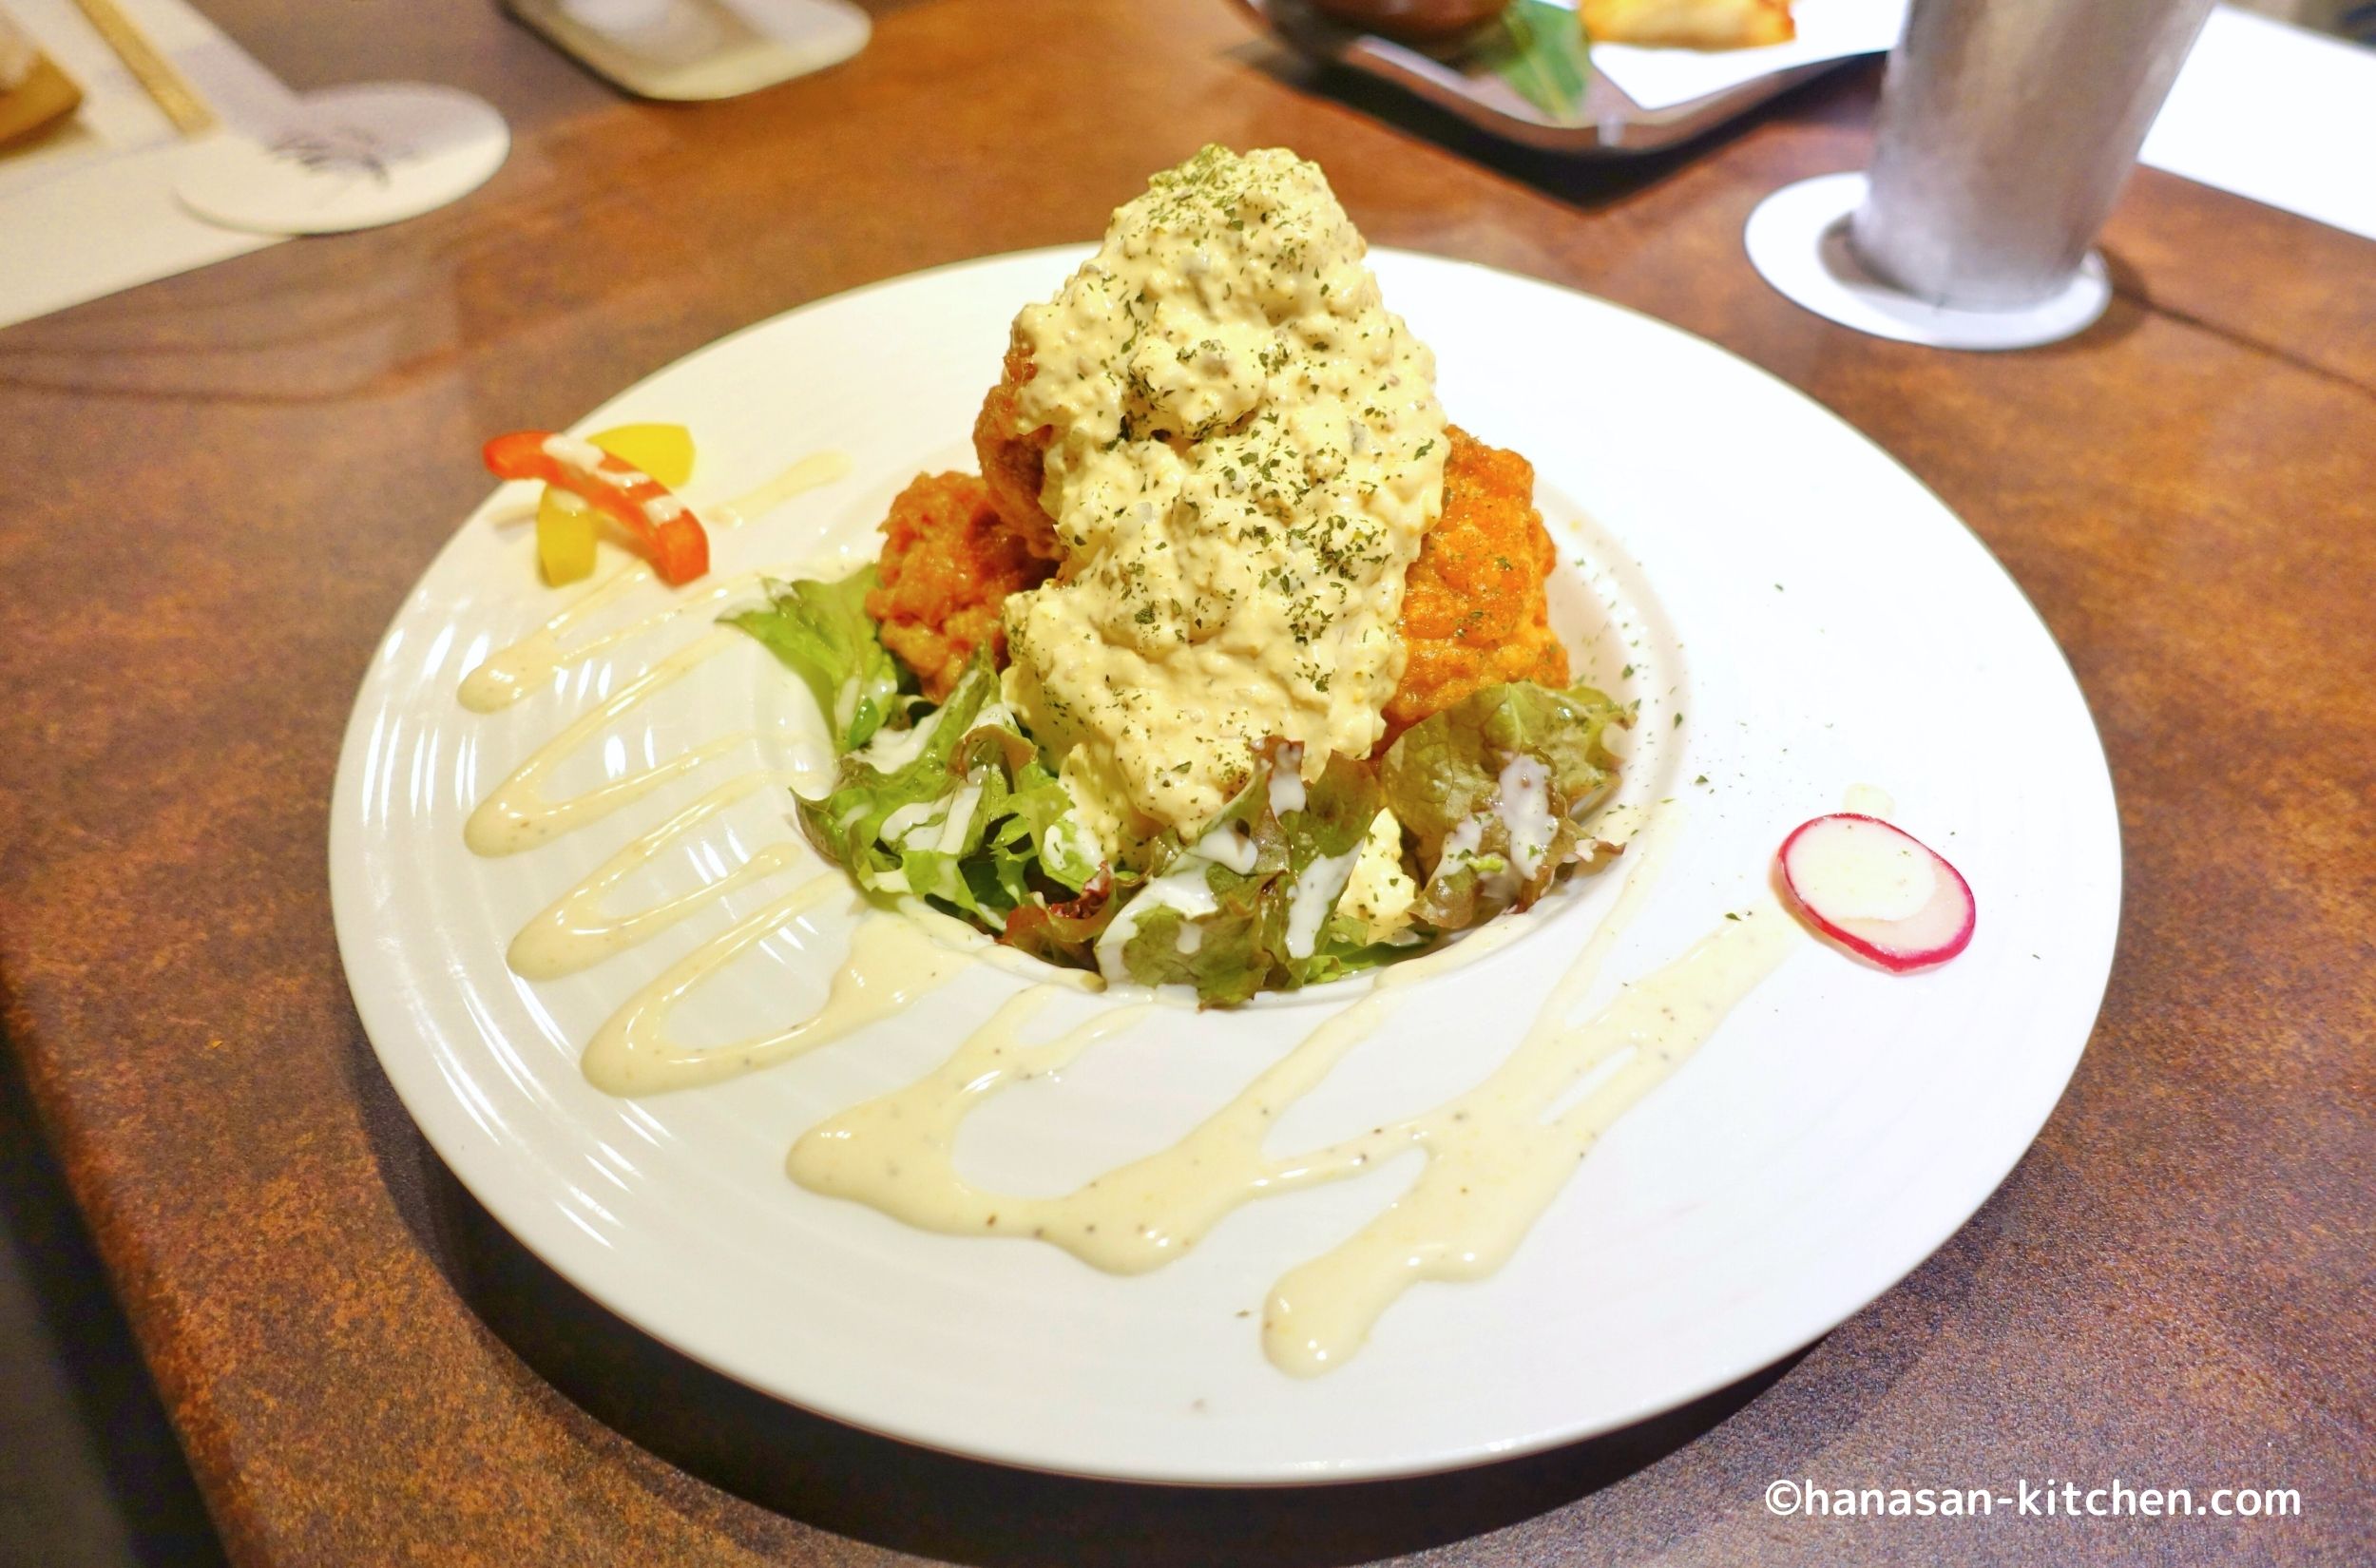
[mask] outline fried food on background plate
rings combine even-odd
[[[1507,0],[1313,0],[1317,9],[1343,21],[1406,42],[1428,43],[1454,39],[1494,19],[1506,8]]]
[[[1524,456],[1479,442],[1456,426],[1450,428],[1441,516],[1424,536],[1420,554],[1408,572],[1400,623],[1408,660],[1400,684],[1385,708],[1387,744],[1410,726],[1486,686],[1523,679],[1557,688],[1570,679],[1566,652],[1548,623],[1546,583],[1557,554],[1532,499],[1534,470]]]
[[[936,701],[943,699],[977,649],[987,642],[998,663],[1006,662],[1001,607],[1007,595],[1036,585],[1052,573],[1052,562],[1036,557],[993,501],[991,487],[971,474],[921,474],[898,495],[880,527],[886,539],[878,565],[879,584],[866,596],[865,609],[880,622],[882,642],[916,672],[926,696]]]
[[[1585,33],[1592,42],[1712,49],[1750,48],[1788,42],[1796,36],[1789,0],[1581,0],[1580,13]]]

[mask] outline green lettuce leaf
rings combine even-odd
[[[1258,750],[1256,767],[1244,788],[1193,836],[1172,835],[1158,850],[1157,873],[1109,927],[1098,954],[1109,978],[1193,985],[1202,1005],[1236,1005],[1264,989],[1291,989],[1352,971],[1358,955],[1347,943],[1330,940],[1330,922],[1380,801],[1379,781],[1366,762],[1332,756],[1320,779],[1305,785],[1297,778],[1302,749],[1274,739]]]
[[[1410,728],[1389,750],[1379,769],[1386,804],[1416,839],[1425,879],[1415,909],[1419,919],[1443,931],[1474,926],[1513,906],[1523,908],[1542,895],[1569,865],[1596,862],[1611,851],[1583,833],[1582,820],[1614,785],[1618,760],[1603,742],[1607,726],[1628,722],[1628,715],[1597,690],[1580,685],[1561,692],[1525,681],[1488,687]]]
[[[1050,903],[1044,900],[1022,905],[1009,915],[1001,941],[1020,951],[1051,964],[1083,968],[1096,968],[1095,946],[1121,906],[1113,896],[1115,882],[1110,872],[1102,870],[1094,874],[1074,900]]]
[[[1154,847],[1154,875],[1133,898],[1126,917],[1110,926],[1099,946],[1098,964],[1111,981],[1132,980],[1143,985],[1182,984],[1194,986],[1203,1006],[1242,1003],[1262,988],[1273,973],[1272,952],[1281,945],[1281,932],[1263,928],[1276,912],[1259,897],[1261,889],[1287,870],[1286,839],[1269,803],[1270,755],[1267,751],[1245,784],[1192,838],[1169,833]]]
[[[975,777],[954,763],[975,717],[994,694],[995,679],[980,663],[963,674],[944,705],[907,730],[879,730],[866,747],[849,750],[839,759],[834,785],[823,797],[797,802],[803,830],[820,853],[848,869],[863,888],[879,894],[938,896],[970,908],[969,885],[956,869],[969,848],[979,847],[987,826],[987,807],[994,810],[1005,788],[1004,774],[987,767]],[[963,796],[964,813],[951,823]]]
[[[1304,963],[1302,983],[1309,985],[1322,984],[1393,963],[1411,956],[1431,944],[1422,937],[1400,942],[1368,942],[1334,917],[1313,957]]]
[[[725,619],[766,645],[807,684],[828,719],[840,755],[833,788],[797,807],[808,839],[876,898],[919,897],[972,920],[1022,952],[1146,985],[1187,984],[1205,1005],[1235,1005],[1266,989],[1293,989],[1387,964],[1427,946],[1431,932],[1457,929],[1538,898],[1564,869],[1615,851],[1583,836],[1581,820],[1614,782],[1616,759],[1601,742],[1605,726],[1627,719],[1603,695],[1581,686],[1562,692],[1523,683],[1489,688],[1405,733],[1378,765],[1334,756],[1315,782],[1300,779],[1301,749],[1274,739],[1258,748],[1253,776],[1209,823],[1158,841],[1148,874],[1102,865],[1102,849],[1078,822],[1068,792],[1004,705],[987,657],[977,657],[938,709],[926,709],[863,609],[872,567],[836,583],[770,583],[768,605]],[[1423,882],[1411,935],[1371,944],[1362,923],[1334,912],[1381,806],[1390,808],[1416,843]]]
[[[924,897],[999,931],[1018,910],[1044,902],[1049,888],[1079,892],[1099,871],[1067,844],[1054,858],[1043,854],[1042,844],[1070,810],[1070,798],[997,698],[998,683],[986,657],[976,657],[941,706],[907,729],[879,730],[869,744],[841,755],[834,787],[820,798],[798,800],[803,831],[821,854],[849,870],[860,886],[879,897]]]
[[[720,618],[761,641],[809,686],[841,753],[864,746],[884,724],[904,717],[899,666],[880,641],[875,621],[864,610],[865,596],[877,584],[876,568],[872,564],[836,583],[807,580],[767,583],[769,605]]]

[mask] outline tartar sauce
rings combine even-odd
[[[1304,776],[1315,777],[1332,753],[1366,755],[1384,733],[1380,711],[1403,674],[1399,619],[1406,572],[1440,507],[1447,441],[1431,354],[1381,302],[1363,242],[1315,165],[1276,148],[1239,155],[1211,145],[1116,212],[1102,247],[1047,303],[1025,308],[1013,327],[1036,372],[1019,392],[1021,429],[1052,428],[1043,498],[1067,557],[1056,581],[1008,600],[1005,613],[1015,672],[1007,689],[1035,736],[1067,759],[1066,778],[1089,821],[1132,836],[1209,817],[1250,773],[1252,745],[1273,735],[1304,744]]]

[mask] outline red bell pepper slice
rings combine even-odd
[[[662,485],[631,465],[579,439],[539,430],[524,430],[497,436],[486,444],[482,454],[486,467],[500,479],[539,481],[565,489],[621,525],[643,545],[662,582],[676,586],[699,577],[709,569],[708,535],[693,511]]]

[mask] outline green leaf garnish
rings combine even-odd
[[[1302,787],[1300,804],[1278,812],[1270,784],[1274,772],[1297,769],[1302,749],[1273,739],[1260,747],[1252,777],[1219,813],[1191,834],[1170,834],[1158,851],[1159,875],[1136,896],[1157,901],[1135,914],[1125,909],[1120,935],[1107,934],[1119,968],[1138,984],[1189,984],[1204,1005],[1238,1004],[1263,989],[1292,989],[1359,967],[1348,944],[1329,940],[1334,909],[1381,800],[1375,773],[1365,761],[1332,756],[1320,778]]]
[[[768,582],[769,604],[720,619],[760,641],[809,687],[840,752],[862,746],[898,712],[899,668],[880,641],[875,623],[863,608],[866,596],[877,584],[876,568],[871,564],[834,583],[815,581]]]
[[[1601,852],[1581,832],[1581,820],[1614,785],[1617,762],[1601,738],[1608,724],[1627,722],[1624,713],[1595,689],[1580,685],[1561,692],[1524,681],[1485,688],[1410,728],[1388,750],[1380,770],[1386,805],[1416,838],[1425,877],[1416,908],[1419,917],[1441,930],[1480,925],[1505,908],[1530,906],[1570,863],[1596,863]]]
[[[1557,124],[1570,126],[1583,124],[1582,103],[1590,76],[1588,47],[1577,10],[1543,0],[1511,0],[1500,18],[1498,31],[1488,35],[1478,53],[1478,61]]]

